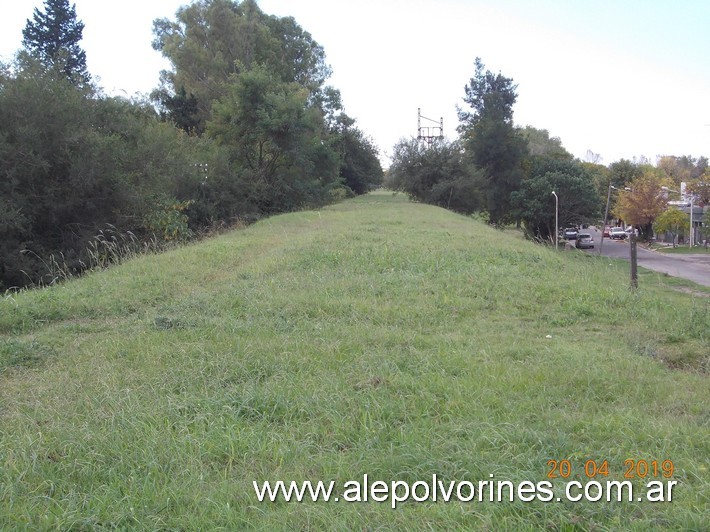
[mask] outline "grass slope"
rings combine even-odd
[[[292,213],[162,255],[146,256],[50,289],[25,292],[0,299],[0,528],[235,530],[240,529],[511,529],[594,530],[703,529],[710,509],[709,299],[673,291],[662,276],[643,272],[637,292],[627,289],[627,265],[576,253],[556,253],[458,215],[381,192],[315,212]],[[434,473],[443,481],[547,481],[548,460],[571,460],[573,479],[584,481],[585,460],[609,461],[609,479],[622,480],[625,459],[675,462],[673,502],[406,502],[391,510],[389,502],[258,502],[251,483],[255,480],[334,480],[341,485],[350,480],[428,481]],[[555,479],[556,495],[564,483]]]

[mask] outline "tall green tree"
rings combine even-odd
[[[335,133],[334,146],[338,151],[340,156],[340,175],[344,183],[354,194],[363,194],[382,184],[384,174],[378,156],[378,150],[374,142],[352,123]]]
[[[208,124],[207,133],[229,151],[235,176],[242,184],[243,189],[260,213],[266,214],[299,208],[325,197],[328,190],[338,185],[338,157],[324,128],[324,122],[320,109],[309,104],[308,91],[298,83],[282,81],[263,66],[258,66],[233,77],[229,93],[214,105],[214,117]]]
[[[75,5],[70,5],[68,0],[44,0],[44,12],[35,7],[32,21],[28,19],[23,32],[23,47],[31,56],[50,68],[56,69],[75,85],[89,84],[90,78],[86,64],[86,54],[79,44],[82,38],[84,26],[83,22],[77,19]]]
[[[528,125],[523,128],[518,128],[519,133],[526,140],[528,148],[528,152],[531,157],[538,157],[543,156],[556,158],[564,160],[572,160],[574,157],[563,147],[560,137],[550,137],[549,131],[545,129],[538,129]]]
[[[517,98],[517,88],[512,79],[485,69],[484,65],[480,58],[476,58],[474,76],[465,87],[464,102],[470,106],[470,110],[459,109],[459,131],[462,135],[464,147],[474,167],[483,171],[486,177],[485,187],[486,203],[490,223],[497,224],[504,223],[512,219],[510,196],[513,191],[517,190],[524,175],[522,164],[527,152],[526,141],[513,126],[513,106]]]
[[[555,201],[551,191],[555,191],[559,199],[559,223],[562,227],[575,226],[593,221],[599,214],[600,200],[594,185],[594,181],[584,163],[573,160],[561,160],[553,156],[548,158],[537,156],[534,167],[534,173],[522,181],[520,188],[511,194],[512,205],[516,217],[522,221],[527,235],[531,237],[545,240],[550,238],[554,233]]]
[[[177,127],[189,134],[197,134],[201,126],[199,116],[198,101],[194,94],[188,95],[183,85],[175,94],[168,90],[164,87],[155,91],[151,97],[158,100],[162,103],[163,110],[160,114],[164,120],[170,121]]]
[[[632,161],[625,159],[620,159],[620,160],[610,164],[609,167],[609,184],[622,189],[626,184],[643,175],[644,171],[644,167]]]
[[[197,100],[197,119],[196,131],[201,134],[210,116],[212,103],[224,97],[229,91],[230,77],[261,65],[284,83],[296,82],[306,89],[310,98],[314,98],[330,74],[330,69],[325,62],[325,54],[322,47],[290,17],[282,18],[268,15],[261,11],[255,0],[204,0],[179,8],[175,20],[159,19],[153,22],[154,41],[152,46],[172,62],[173,70],[162,72],[163,86],[155,95],[169,107],[172,102],[166,99],[180,95],[181,91]]]

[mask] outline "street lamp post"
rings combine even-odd
[[[554,195],[555,199],[555,232],[554,236],[555,242],[555,248],[557,251],[558,247],[558,213],[559,209],[558,204],[559,204],[558,199],[558,197],[554,190],[553,192],[552,190],[552,195]]]

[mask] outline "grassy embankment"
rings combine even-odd
[[[677,292],[659,275],[643,272],[635,294],[627,288],[627,265],[575,252],[559,253],[515,238],[459,215],[380,192],[316,212],[281,215],[247,228],[157,256],[145,256],[63,285],[0,298],[0,529],[57,527],[64,529],[366,529],[472,528],[493,530],[544,527],[551,529],[703,529],[710,509],[710,329],[710,299]],[[550,460],[570,460],[573,479],[585,481],[584,462],[608,460],[609,475],[596,480],[623,480],[624,460],[674,461],[673,502],[406,502],[391,510],[389,502],[258,503],[252,480],[335,480],[340,486],[349,480],[430,481],[433,473],[445,481],[546,481]],[[562,479],[557,478],[555,495],[561,495]]]

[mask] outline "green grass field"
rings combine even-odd
[[[699,286],[685,294],[667,277],[642,271],[637,292],[629,291],[627,264],[576,252],[555,252],[456,214],[382,191],[324,209],[272,217],[247,228],[158,255],[145,256],[52,288],[5,295],[0,301],[0,529],[123,530],[420,530],[424,529],[525,530],[707,530],[710,505],[710,300]],[[366,474],[373,481],[469,481],[553,482],[555,498],[548,502],[433,501],[381,502],[258,502],[252,481],[335,481],[339,487]],[[549,460],[570,461],[570,480],[586,482],[584,463],[608,461],[608,476],[598,475],[596,481],[624,480],[625,460],[657,462],[659,470],[631,480],[636,490],[650,480],[664,481],[661,463],[674,464],[672,502],[570,502],[562,497],[565,478],[548,479]]]

